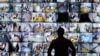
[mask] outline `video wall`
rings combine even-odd
[[[47,56],[48,47],[49,47],[51,41],[57,38],[57,34],[56,32],[59,27],[60,27],[64,28],[65,32],[64,36],[66,37],[64,38],[70,39],[73,43],[77,51],[77,55],[75,56],[100,56],[100,0],[0,0],[0,56]],[[54,55],[54,51],[52,51],[52,55]]]

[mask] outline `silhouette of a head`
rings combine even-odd
[[[64,29],[60,27],[57,31],[58,35],[58,37],[61,36],[63,36],[64,32]]]

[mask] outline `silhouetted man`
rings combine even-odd
[[[52,41],[48,50],[48,56],[52,56],[51,53],[52,49],[56,50],[55,51],[55,56],[69,56],[69,52],[68,51],[70,47],[72,52],[72,54],[71,52],[72,56],[75,56],[76,54],[76,50],[74,46],[70,40],[64,38],[63,33],[64,35],[64,29],[63,28],[59,28],[57,32],[58,34],[58,38]]]

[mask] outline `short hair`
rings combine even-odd
[[[64,34],[64,30],[61,26],[60,29],[59,27],[57,31],[58,35],[60,35],[58,34],[63,35]]]

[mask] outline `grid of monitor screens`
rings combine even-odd
[[[75,46],[77,51],[77,55],[75,56],[100,56],[100,0],[0,0],[0,56],[47,56],[47,52],[49,45],[52,40],[57,38],[57,35],[56,30],[60,27],[64,28],[65,32],[64,37],[65,35],[65,38],[69,39],[73,42]],[[54,56],[54,51],[52,53]],[[70,50],[69,51],[70,53]]]

